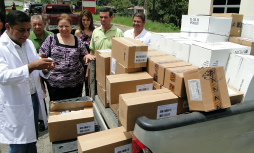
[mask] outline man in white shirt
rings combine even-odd
[[[133,17],[133,29],[128,30],[124,32],[124,37],[128,37],[133,38],[133,39],[142,41],[144,44],[148,45],[150,43],[151,39],[151,33],[146,30],[145,30],[144,26],[146,22],[145,19],[145,15],[142,13],[135,13]]]
[[[9,144],[9,153],[37,153],[36,144],[38,137],[38,124],[39,108],[43,102],[43,95],[39,75],[47,79],[49,75],[48,71],[54,69],[55,65],[52,60],[44,58],[40,59],[32,42],[33,41],[26,39],[29,37],[31,28],[30,19],[23,11],[14,10],[8,13],[5,26],[7,30],[0,36],[0,110],[0,143]]]

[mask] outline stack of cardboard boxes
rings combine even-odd
[[[120,127],[101,132],[88,134],[78,137],[78,144],[79,152],[130,152],[131,148],[132,132],[137,118],[141,116],[145,116],[151,119],[162,119],[168,117],[172,117],[188,111],[203,111],[207,112],[227,108],[234,104],[241,102],[244,92],[244,101],[254,100],[252,92],[254,91],[252,79],[254,75],[254,71],[251,65],[254,65],[254,58],[249,55],[251,52],[251,47],[233,43],[227,42],[230,36],[239,36],[239,26],[235,26],[232,22],[238,24],[238,19],[239,15],[231,14],[219,14],[212,16],[183,16],[181,33],[163,33],[152,34],[152,40],[150,49],[139,41],[128,38],[113,38],[112,43],[112,51],[106,50],[96,51],[96,74],[98,94],[105,107],[110,107],[118,117]],[[87,120],[82,122],[92,123],[92,115],[87,112]],[[50,119],[52,126],[54,122],[59,120],[54,119]],[[82,105],[82,111],[88,112],[85,110]],[[51,113],[55,113],[53,108]],[[223,17],[214,17],[216,16],[225,16]],[[57,141],[62,139],[58,137]]]

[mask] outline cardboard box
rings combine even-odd
[[[235,43],[242,45],[251,47],[251,51],[250,55],[254,55],[254,40],[252,39],[245,38],[239,37],[231,37],[230,36],[229,41]]]
[[[189,41],[175,41],[173,44],[173,53],[172,55],[181,60],[186,61],[184,62],[189,62],[189,57],[190,53],[191,45],[196,43],[196,41],[192,41],[188,40]]]
[[[135,93],[123,94],[122,93],[119,97],[119,119],[126,131],[130,131],[134,130],[135,123],[138,117],[145,116],[150,119],[160,119],[177,115],[177,96],[175,96],[172,92],[167,89],[161,89],[157,90],[154,90]]]
[[[112,39],[112,57],[115,59],[125,67],[128,68],[135,68],[146,67],[147,58],[148,46],[142,43],[141,41],[126,37],[118,37]]]
[[[67,102],[59,103],[51,102],[51,106],[50,115],[48,119],[48,129],[50,142],[62,141],[65,140],[74,139],[78,136],[93,132],[95,131],[94,118],[93,110],[92,107],[93,105],[91,101],[86,101],[82,102]],[[74,111],[76,112],[61,113],[64,111]]]
[[[251,49],[250,47],[237,44],[229,42],[221,42],[217,43],[197,43],[192,45],[189,59],[189,63],[195,66],[202,67],[208,67],[223,66],[225,71],[228,60],[230,53],[243,54],[250,54]]]
[[[98,55],[102,53],[108,53],[112,51],[111,49],[104,49],[100,50],[96,50],[96,58],[97,56]]]
[[[228,91],[230,99],[231,105],[238,104],[236,103],[241,103],[243,97],[243,93],[240,92],[236,89],[228,85]]]
[[[205,16],[186,15],[182,15],[182,19],[181,32],[200,33],[207,33],[214,34],[218,35],[229,36],[231,27],[232,19],[232,17],[223,17]]]
[[[161,48],[165,48],[163,47],[165,44],[164,39],[166,38],[164,37],[169,37],[180,38],[180,33],[151,33],[151,48],[153,48],[160,51],[164,50]]]
[[[166,68],[181,67],[191,65],[191,64],[178,59],[172,56],[166,56],[162,58],[160,57],[150,58],[149,61],[148,65],[149,65],[147,70],[150,75],[153,76],[153,80],[157,82],[162,85],[164,85],[164,80],[165,70]]]
[[[168,56],[168,54],[164,52],[160,51],[156,51],[158,50],[154,51],[149,51],[147,55],[148,58],[154,57],[167,56]]]
[[[224,71],[223,67],[217,67],[213,68],[207,67],[209,68],[203,68],[192,70],[185,72],[184,73],[184,78],[189,105],[189,109],[192,111],[203,111],[207,112],[219,109],[222,109],[230,107],[231,105],[228,93],[227,86],[225,78]]]
[[[194,32],[181,32],[181,37],[184,38],[195,41],[207,43],[223,42],[227,42],[229,38],[229,36],[223,35],[214,34],[210,33]]]
[[[98,55],[102,53],[107,53],[111,52],[111,49],[105,49],[103,50],[96,50],[96,59],[98,59]],[[96,64],[97,65],[98,65],[98,60],[96,60]],[[96,65],[96,72],[97,75],[98,73],[97,74],[98,70],[97,72],[97,66]],[[98,80],[98,78],[96,74],[96,76],[96,80]]]
[[[99,82],[97,80],[97,92],[100,99],[105,107],[109,107],[109,104],[106,97],[106,90],[102,87],[101,86]]]
[[[181,97],[183,98],[179,97],[178,96],[177,102],[178,100],[177,114],[182,114],[188,112],[189,112],[189,108],[188,101],[187,97]]]
[[[115,104],[119,103],[119,95],[122,94],[127,93],[144,91],[153,89],[153,80],[151,76],[148,73],[144,72],[138,72],[136,73],[125,74],[109,75],[107,76],[106,89],[107,97],[109,101],[110,104]]]
[[[243,18],[243,14],[229,13],[214,13],[216,14],[212,14],[212,16],[223,17],[232,17],[232,23],[231,25],[230,36],[234,36],[239,37],[241,35],[241,31]]]
[[[254,56],[250,55],[243,55],[235,54],[231,54],[230,57],[227,67],[226,76],[227,83],[231,86],[244,94],[243,101],[242,99],[243,102],[252,101],[254,100],[254,75]]]
[[[153,81],[153,90],[157,90],[162,88],[162,85],[155,81]]]
[[[245,38],[254,39],[254,21],[247,21],[243,20],[242,29],[241,33],[241,37]]]
[[[126,132],[124,128],[122,127],[117,127],[119,128],[115,128],[90,134],[82,136],[79,136],[77,141],[78,145],[78,152],[81,153],[104,153],[102,152],[112,153],[127,152],[125,153],[131,152],[132,143],[132,139],[133,133],[131,132]]]
[[[186,97],[186,91],[184,82],[183,73],[184,72],[195,69],[198,69],[198,67],[194,66],[184,66],[184,67],[166,68],[164,82],[164,86],[170,90],[179,97]]]
[[[98,83],[99,81],[101,86],[104,90],[106,87],[106,75],[109,75],[110,73],[110,62],[111,52],[105,52],[107,53],[102,53],[98,55],[96,55],[97,60],[95,61],[97,61],[96,70],[96,76]]]
[[[142,68],[141,67],[139,68],[129,68],[129,69],[125,67],[120,63],[117,61],[112,57],[111,56],[110,65],[110,75],[119,74],[131,73],[138,72],[142,72]]]
[[[113,112],[117,115],[118,115],[119,105],[120,104],[111,104],[109,105]]]
[[[177,41],[184,41],[189,40],[185,38],[173,37],[168,37],[164,38],[163,42],[160,43],[164,43],[161,48],[163,48],[160,50],[170,55],[174,55],[173,52],[173,43]]]

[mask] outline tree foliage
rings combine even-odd
[[[112,0],[96,0],[97,5],[100,6],[105,6],[109,4]]]
[[[188,0],[156,0],[155,3],[154,20],[162,23],[166,23],[168,24],[172,23],[176,25],[176,26],[180,26],[181,20],[183,14],[187,14],[188,8]],[[152,19],[153,15],[153,0],[147,0],[148,19]],[[144,5],[144,0],[138,0],[139,7]]]
[[[128,8],[130,7],[134,7],[134,3],[133,5],[130,0],[112,0],[112,2],[107,5],[114,6],[115,8],[117,13],[129,14],[128,13]]]

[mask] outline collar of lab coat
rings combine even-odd
[[[6,31],[2,34],[2,35],[0,39],[0,42],[2,42],[6,45],[9,50],[8,51],[16,56],[17,60],[18,58],[20,62],[22,62],[18,53],[14,45],[14,43],[7,34]],[[25,49],[27,52],[27,46],[26,44]],[[27,55],[28,57],[28,52]],[[27,43],[26,41],[25,43]]]

